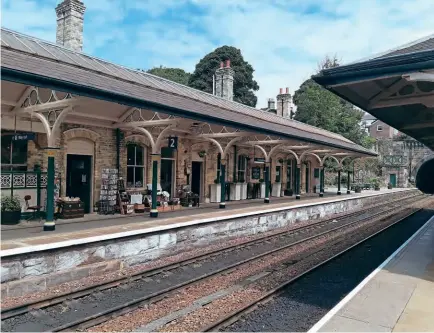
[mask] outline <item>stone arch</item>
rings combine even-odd
[[[100,135],[97,133],[91,130],[84,128],[73,128],[75,129],[70,129],[64,132],[63,133],[65,140],[67,141],[74,138],[85,138],[95,142],[99,139]]]
[[[143,145],[150,148],[152,147],[152,145],[148,139],[148,138],[143,135],[137,134],[131,134],[133,135],[129,135],[124,138],[125,143],[132,142],[130,143],[135,143],[141,145]]]
[[[421,166],[426,162],[432,159],[434,159],[434,153],[431,153],[423,158],[417,163],[412,172],[412,173],[414,176],[415,179],[416,177],[418,172]]]

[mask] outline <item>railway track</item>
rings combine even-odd
[[[302,272],[268,291],[268,292],[242,307],[221,318],[217,321],[200,329],[201,332],[211,332],[226,331],[232,325],[238,321],[247,317],[248,315],[267,303],[278,297],[282,294],[293,284],[309,274],[320,269],[320,268],[355,249],[375,237],[412,216],[422,210],[424,208],[418,208],[403,217],[384,227],[372,234],[347,247],[347,248],[328,258],[315,265],[309,269]]]
[[[329,234],[353,226],[358,223],[380,217],[395,212],[400,208],[413,203],[424,197],[416,195],[396,201],[380,204],[355,212],[341,216],[337,219],[324,220],[305,226],[267,236],[240,244],[227,247],[172,264],[141,272],[131,276],[106,282],[70,293],[53,297],[16,307],[2,310],[2,331],[59,331],[83,329],[100,324],[114,317],[127,313],[144,305],[158,301],[175,291],[213,276],[227,272],[237,267],[289,248],[303,242]],[[109,304],[103,303],[106,297],[117,300]],[[100,307],[101,302],[106,307]],[[221,262],[222,257],[227,260]]]

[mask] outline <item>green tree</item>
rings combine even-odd
[[[161,66],[159,67],[155,67],[151,69],[150,69],[146,72],[178,83],[185,85],[188,85],[189,79],[191,75],[190,73],[186,72],[182,69],[178,68],[169,68]]]
[[[360,125],[364,112],[356,108],[351,104],[325,89],[316,83],[311,79],[307,79],[295,93],[293,100],[297,107],[297,111],[294,118],[296,120],[337,133],[356,143],[369,148],[373,145],[374,141],[370,139],[365,131]],[[336,57],[331,58],[327,57],[319,64],[320,69],[332,68],[339,65],[338,61]]]
[[[200,60],[190,78],[189,82],[189,86],[210,93],[213,91],[213,76],[222,61],[231,60],[231,66],[235,72],[234,83],[234,100],[243,104],[250,106],[255,107],[257,102],[257,98],[253,92],[259,90],[259,87],[257,83],[253,78],[254,69],[249,63],[245,61],[239,49],[229,46],[222,46],[210,53]]]

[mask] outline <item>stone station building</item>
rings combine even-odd
[[[216,95],[206,93],[145,73],[129,69],[82,53],[84,4],[77,0],[66,0],[57,6],[57,45],[36,38],[5,29],[1,29],[2,71],[1,101],[2,165],[2,191],[8,192],[11,186],[26,188],[36,166],[47,172],[41,182],[46,185],[46,230],[54,229],[53,212],[55,188],[59,189],[59,196],[81,197],[89,214],[100,197],[101,185],[101,174],[104,169],[117,169],[130,193],[140,193],[147,188],[153,190],[151,216],[157,216],[156,198],[157,190],[169,192],[171,198],[176,197],[179,186],[190,185],[202,202],[218,202],[223,209],[227,200],[241,200],[258,196],[269,202],[272,196],[290,195],[291,189],[297,197],[306,192],[323,192],[323,163],[328,158],[335,159],[340,166],[345,159],[371,156],[375,154],[336,134],[289,119],[284,109],[276,113],[259,110],[232,101],[234,72],[228,59],[216,69]],[[31,140],[17,141],[12,138],[18,134],[28,135]]]

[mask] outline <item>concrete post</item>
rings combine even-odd
[[[158,187],[157,189],[158,183],[158,163],[160,159],[160,154],[156,153],[158,154],[151,154],[152,160],[152,201],[151,206],[150,217],[154,218],[158,217],[157,200],[157,193]]]

